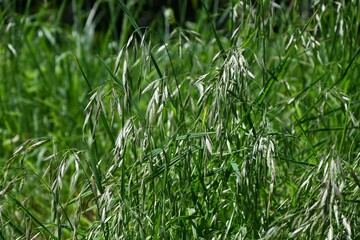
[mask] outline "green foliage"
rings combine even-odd
[[[93,14],[105,1],[98,1],[89,9],[81,9],[81,1],[64,1],[56,7],[56,1],[48,1],[34,12],[29,1],[22,13],[16,12],[15,2],[2,1],[0,17],[0,239],[269,239],[356,239],[360,237],[359,180],[360,155],[359,142],[360,91],[357,82],[359,75],[359,1],[315,1],[308,6],[300,1],[222,1],[179,1],[180,17],[170,5],[154,12],[148,28],[140,28],[138,22],[146,7],[146,1],[120,1],[106,1],[111,20],[106,29],[98,30],[99,19]],[[62,22],[69,4],[73,9],[74,23],[68,24]],[[186,20],[186,8],[191,2],[196,20]],[[115,23],[121,18],[121,28]]]

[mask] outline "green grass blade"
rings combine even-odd
[[[211,26],[211,29],[214,34],[216,41],[222,55],[224,60],[226,60],[225,50],[222,44],[219,36],[217,32],[214,24],[212,20],[212,18],[206,6],[206,5],[203,0],[201,0],[202,7],[203,7],[208,17],[209,22]]]
[[[122,9],[128,17],[129,20],[131,24],[134,28],[135,30],[138,34],[141,39],[143,39],[144,36],[135,20],[135,19],[132,14],[122,0],[119,0],[119,2],[121,6]],[[151,61],[152,61],[155,67],[160,78],[163,78],[163,75],[156,60],[152,53],[150,52]]]
[[[24,206],[15,198],[10,195],[8,195],[17,206],[24,211],[27,216],[29,217],[47,233],[53,239],[58,239],[42,222],[38,219]]]

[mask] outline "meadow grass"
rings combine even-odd
[[[171,8],[161,8],[146,28],[139,27],[139,20],[147,1],[120,1],[97,1],[89,11],[81,8],[82,1],[68,1],[73,9],[74,21],[71,25],[61,22],[67,8],[65,0],[57,9],[50,0],[33,13],[29,0],[23,13],[16,13],[14,3],[3,1],[0,13],[0,182],[0,239],[356,239],[360,237],[359,176],[360,153],[359,118],[360,114],[359,69],[360,38],[359,33],[360,1],[313,1],[308,5],[301,1],[233,1],[223,4],[218,1],[195,1],[196,22],[185,20],[186,1],[180,1],[181,16],[177,20]],[[95,27],[101,21],[92,13],[105,3],[111,14],[109,26],[100,31]],[[116,24],[116,18],[122,18],[121,29]]]

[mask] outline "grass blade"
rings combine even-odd
[[[26,215],[30,218],[38,225],[53,239],[58,239],[42,222],[38,219],[24,206],[15,198],[8,194],[8,195],[12,200],[20,209],[24,211]]]

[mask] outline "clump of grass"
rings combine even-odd
[[[78,9],[73,31],[59,25],[53,26],[42,17],[13,14],[10,6],[2,11],[5,20],[1,23],[4,49],[2,55],[9,58],[1,62],[0,75],[12,81],[1,81],[0,89],[2,145],[4,152],[1,175],[0,238],[103,239],[191,238],[202,239],[219,239],[358,238],[358,231],[359,147],[358,123],[359,96],[354,79],[358,79],[359,49],[355,47],[358,41],[357,14],[356,3],[318,1],[308,8],[295,0],[290,3],[234,1],[217,8],[216,1],[203,2],[195,9],[199,17],[196,22],[187,22],[182,18],[179,25],[166,14],[172,9],[164,8],[164,17],[153,20],[165,24],[160,28],[139,29],[134,5],[119,2],[109,3],[110,9],[123,11],[123,37],[119,40],[113,23],[105,33],[94,34],[96,20],[87,18],[85,31],[81,31],[85,13]],[[42,52],[35,51],[33,42],[41,46]],[[59,41],[57,33],[67,36]],[[103,44],[95,49],[97,40]]]

